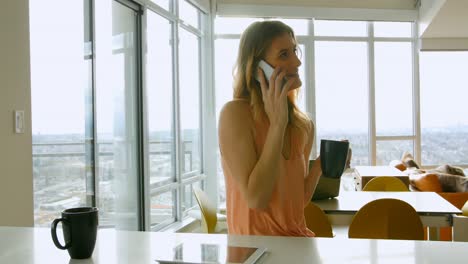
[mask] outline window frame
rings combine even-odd
[[[173,73],[173,100],[172,105],[173,109],[174,131],[175,135],[173,148],[175,157],[175,181],[151,189],[147,191],[145,196],[146,210],[146,230],[154,231],[158,231],[170,228],[170,225],[177,222],[182,222],[187,216],[188,211],[195,208],[196,204],[183,210],[185,187],[195,183],[200,183],[204,187],[207,178],[205,171],[205,131],[204,127],[205,119],[202,106],[206,99],[202,88],[205,83],[209,85],[206,72],[204,70],[203,65],[207,63],[206,57],[202,55],[205,49],[206,39],[208,35],[207,22],[209,15],[188,1],[186,2],[198,10],[198,17],[200,30],[184,22],[179,16],[179,1],[184,1],[186,0],[173,0],[170,12],[150,1],[146,5],[148,12],[153,12],[163,18],[168,20],[172,25],[172,38],[175,42],[172,49]],[[183,174],[184,148],[183,150],[179,100],[180,85],[179,82],[180,73],[179,68],[180,59],[179,54],[179,45],[180,41],[179,28],[183,28],[187,33],[192,34],[197,37],[199,43],[198,47],[199,75],[199,109],[198,109],[200,124],[199,122],[200,132],[199,137],[200,171],[191,171]],[[151,197],[167,193],[168,192],[176,192],[173,207],[175,210],[175,216],[153,226],[150,219]],[[150,187],[149,182],[149,168],[145,169],[147,187]],[[146,23],[146,11],[143,16],[144,22],[143,33],[147,32]],[[149,156],[145,154],[145,163],[149,165]],[[146,85],[144,88],[146,92]]]

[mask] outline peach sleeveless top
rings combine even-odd
[[[305,200],[304,187],[304,179],[306,175],[306,164],[303,153],[305,146],[305,142],[297,142],[300,140],[291,133],[291,149],[289,159],[285,159],[283,154],[279,166],[280,174],[272,195],[268,208],[262,210],[258,209],[250,209],[238,186],[237,181],[232,177],[229,168],[222,157],[222,163],[226,186],[226,205],[228,230],[228,234],[245,235],[291,236],[311,237],[316,235],[306,227],[304,215]],[[256,124],[255,131],[255,141],[257,157],[260,157],[267,135],[269,124]]]

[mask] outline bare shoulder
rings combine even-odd
[[[254,132],[254,124],[248,101],[242,100],[234,100],[225,104],[220,114],[219,119],[218,134],[220,147],[231,148],[233,143],[239,144],[241,142],[251,142]]]
[[[227,123],[231,125],[235,125],[235,126],[244,124],[244,125],[249,123],[248,121],[252,119],[251,114],[250,107],[248,101],[244,100],[233,100],[226,103],[223,107],[221,111],[219,119],[220,125]]]
[[[314,122],[310,119],[310,126],[309,135],[312,135],[312,137],[315,133],[315,126]]]
[[[248,112],[250,111],[250,107],[248,101],[244,100],[231,100],[224,105],[221,111],[221,114],[226,113],[232,114],[233,113],[239,113]]]

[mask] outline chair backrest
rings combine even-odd
[[[468,200],[463,206],[461,210],[462,210],[462,215],[464,216],[468,216]]]
[[[409,191],[408,187],[399,179],[395,177],[391,176],[378,176],[380,177],[375,177],[370,180],[364,187],[362,191]]]
[[[385,198],[372,201],[363,206],[355,215],[350,225],[348,234],[349,238],[394,239],[420,240],[424,240],[424,230],[423,225],[419,216],[413,207],[404,201],[396,199]]]
[[[332,227],[326,215],[322,210],[322,209],[310,201],[309,203],[304,209],[304,214],[307,226],[310,230],[314,232],[317,237],[333,237]]]
[[[202,228],[205,233],[213,233],[215,232],[215,228],[217,224],[217,212],[216,208],[211,201],[205,192],[199,188],[195,186],[194,185],[193,190],[193,191],[200,209],[202,217]]]

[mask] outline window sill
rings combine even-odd
[[[177,233],[191,233],[199,229],[201,224],[199,220],[189,216],[184,219],[181,222],[177,222],[170,225],[158,231],[164,232]]]

